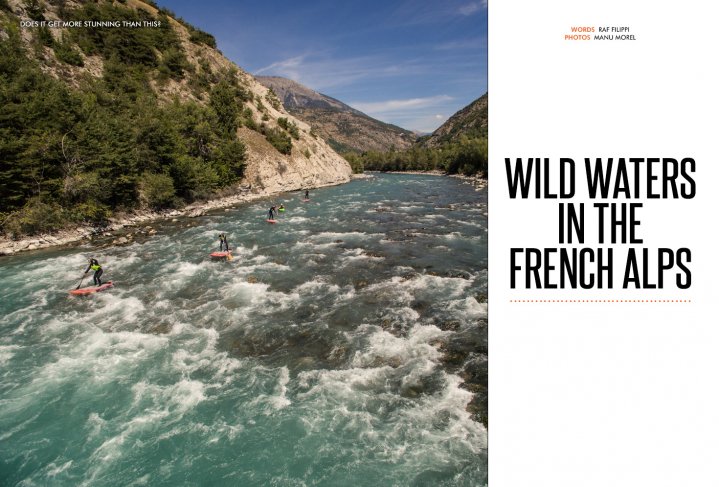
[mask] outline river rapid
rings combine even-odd
[[[0,258],[0,484],[30,486],[198,485],[217,486],[481,486],[487,483],[486,377],[487,363],[487,194],[458,179],[435,176],[387,174],[311,191],[308,203],[300,193],[289,193],[197,218],[154,224],[157,233],[121,247],[91,243]],[[114,288],[86,297],[68,295],[79,282],[90,255],[98,258]],[[234,260],[211,260],[208,254],[219,249],[218,234],[227,233]],[[287,208],[275,226],[264,222],[269,205],[282,202]]]

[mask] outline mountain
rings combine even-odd
[[[429,136],[420,139],[419,145],[432,148],[438,147],[449,142],[457,142],[463,135],[468,138],[487,137],[488,131],[488,93],[485,94],[457,112],[438,128]]]
[[[182,206],[195,200],[231,195],[243,190],[264,194],[349,181],[352,168],[304,121],[288,113],[274,94],[217,51],[214,36],[202,31],[149,0],[76,0],[70,1],[0,0],[0,163],[0,224],[4,233],[15,236],[53,230],[63,225],[102,222],[117,212]]]
[[[280,77],[256,76],[257,80],[277,94],[285,108],[296,117],[309,123],[315,132],[339,152],[387,151],[393,148],[399,150],[409,148],[415,141],[416,135],[410,131],[375,119],[331,97],[322,94],[292,80]]]
[[[453,115],[441,126],[430,135],[422,136],[409,149],[401,151],[377,152],[368,152],[360,154],[344,154],[356,173],[364,170],[385,171],[441,171],[451,174],[461,173],[468,176],[475,175],[486,177],[488,166],[488,95],[487,93]]]

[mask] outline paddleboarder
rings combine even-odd
[[[269,220],[274,220],[275,218],[275,206],[271,206],[269,210],[268,217]]]
[[[94,284],[98,287],[102,285],[101,278],[102,273],[103,275],[103,270],[98,261],[94,258],[89,258],[89,264],[85,272],[86,275],[90,270],[94,270],[93,280]]]
[[[220,251],[223,251],[223,245],[225,250],[225,251],[229,252],[229,248],[227,240],[227,236],[224,233],[219,235],[220,245]]]

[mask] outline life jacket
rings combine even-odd
[[[94,264],[89,267],[93,270],[96,271],[97,271],[101,269],[101,266],[98,264]]]

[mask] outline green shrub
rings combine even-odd
[[[298,127],[295,123],[290,121],[284,117],[280,117],[277,121],[279,126],[288,132],[294,139],[299,140],[299,131]]]
[[[160,69],[165,68],[169,74],[170,77],[176,80],[180,80],[184,77],[184,73],[190,69],[190,65],[182,51],[174,47],[172,47],[162,53],[162,60],[160,64]]]
[[[74,48],[72,43],[67,39],[64,36],[61,41],[54,44],[53,49],[58,60],[74,66],[83,66],[84,62],[80,53]]]
[[[255,131],[259,131],[259,128],[254,120],[252,111],[249,107],[245,107],[242,113],[242,120],[244,125],[248,128]]]
[[[54,38],[51,33],[49,27],[44,26],[37,29],[38,35],[38,39],[39,43],[43,46],[49,47],[53,47],[55,42]]]
[[[63,181],[62,200],[66,203],[70,205],[89,200],[98,200],[102,198],[102,190],[100,176],[94,172],[79,173],[79,172],[75,174],[66,176]]]
[[[219,177],[212,167],[196,157],[184,156],[180,156],[173,164],[170,169],[170,174],[174,182],[178,195],[189,201],[198,198],[204,198],[209,196],[214,189],[218,187],[219,183]]]
[[[175,197],[175,189],[173,179],[168,175],[161,173],[154,173],[144,172],[140,179],[140,196],[142,201],[149,207],[156,209],[171,206]]]
[[[25,11],[29,18],[36,21],[41,21],[45,20],[44,15],[44,8],[39,0],[29,0],[25,2]]]
[[[280,110],[281,104],[281,103],[278,97],[274,91],[270,87],[265,97],[266,99],[275,110]]]
[[[105,224],[111,215],[110,209],[105,205],[92,201],[88,201],[72,207],[69,211],[69,218],[76,223],[91,223],[97,225]]]
[[[3,230],[13,238],[19,238],[23,236],[52,231],[62,226],[66,221],[66,217],[61,206],[56,203],[47,203],[37,196],[28,201],[23,208],[10,214],[3,223]]]
[[[290,137],[282,130],[268,127],[263,124],[260,128],[267,141],[278,151],[283,154],[291,154],[292,142]]]
[[[239,111],[234,92],[231,85],[224,80],[214,86],[210,94],[210,105],[217,116],[220,128],[225,134],[230,135],[235,133],[239,125],[238,120]]]
[[[219,183],[224,186],[228,185],[237,181],[243,176],[246,158],[246,147],[240,140],[223,140],[218,145],[213,152],[212,162],[217,174],[219,178]]]
[[[214,37],[210,34],[201,30],[193,27],[190,31],[190,41],[196,44],[205,44],[213,48],[216,48],[216,41]]]

